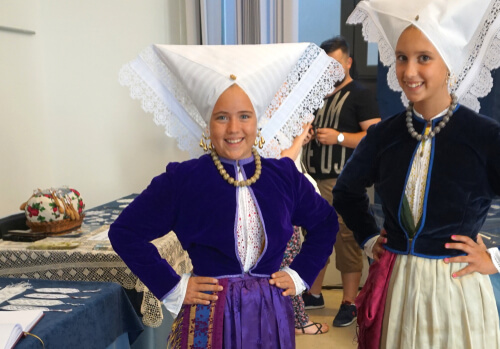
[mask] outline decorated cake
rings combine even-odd
[[[64,187],[60,188],[54,188],[42,190],[40,189],[35,190],[33,194],[28,201],[22,204],[20,208],[25,211],[27,224],[33,232],[42,232],[57,233],[67,231],[79,227],[82,223],[84,217],[83,210],[85,206],[82,198],[77,190]]]

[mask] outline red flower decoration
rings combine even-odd
[[[30,206],[29,205],[27,209],[29,213],[29,217],[38,216],[39,212],[39,210],[38,209],[34,209],[34,208]]]

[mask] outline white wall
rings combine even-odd
[[[0,217],[20,212],[18,206],[28,199],[34,188],[46,188],[67,185],[80,191],[89,208],[133,192],[140,192],[156,174],[161,173],[168,162],[187,160],[187,154],[179,150],[173,140],[165,136],[162,128],[155,125],[150,114],[143,112],[138,101],[130,99],[128,88],[118,85],[118,72],[122,65],[136,57],[139,52],[151,43],[165,43],[176,44],[185,42],[185,25],[182,19],[183,0],[4,0],[0,5],[0,26],[15,26],[36,31],[36,35],[25,35],[0,31],[0,157],[1,169],[0,192]]]

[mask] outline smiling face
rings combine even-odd
[[[450,96],[447,87],[447,79],[448,69],[444,61],[436,49],[423,33],[415,27],[409,26],[401,35],[396,46],[396,73],[399,83],[407,97],[414,105],[418,111],[426,116],[424,113],[435,113],[432,117],[444,109],[450,102]]]
[[[219,156],[233,160],[239,160],[247,158],[251,156],[251,150],[255,140],[257,132],[257,118],[252,104],[248,96],[238,85],[234,84],[221,94],[214,107],[210,121],[210,136],[211,142]]]

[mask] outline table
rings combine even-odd
[[[480,232],[482,234],[484,243],[488,248],[493,247],[500,246],[500,199],[494,200],[488,212],[486,220],[483,225]]]
[[[137,315],[123,288],[115,283],[98,282],[56,281],[32,279],[0,278],[0,289],[10,284],[27,281],[32,285],[33,289],[29,290],[11,299],[22,298],[24,294],[33,293],[35,288],[56,287],[63,287],[76,288],[80,290],[90,290],[101,289],[95,293],[75,293],[75,295],[90,295],[89,299],[62,299],[66,303],[78,303],[84,305],[80,306],[59,305],[48,307],[52,309],[62,309],[73,308],[70,313],[45,312],[43,317],[30,332],[36,335],[42,339],[46,348],[105,348],[111,344],[124,333],[128,333],[129,342],[133,342],[138,335],[143,329],[140,319]],[[15,349],[30,349],[43,347],[37,338],[27,336],[19,341]],[[2,306],[8,303],[4,302]]]
[[[141,307],[144,324],[150,327],[157,327],[161,325],[163,317],[161,303],[142,283],[130,270],[112,249],[107,238],[106,231],[119,214],[133,199],[137,194],[127,196],[84,212],[86,216],[81,227],[64,237],[51,237],[33,243],[12,241],[0,241],[0,277],[57,280],[98,281],[115,282],[127,289],[134,289],[138,292],[144,292]],[[157,247],[161,256],[169,262],[178,274],[189,272],[192,268],[191,261],[173,232],[151,242]],[[53,243],[64,242],[79,243],[78,248],[63,250],[34,250],[30,248],[41,242],[48,242]]]

